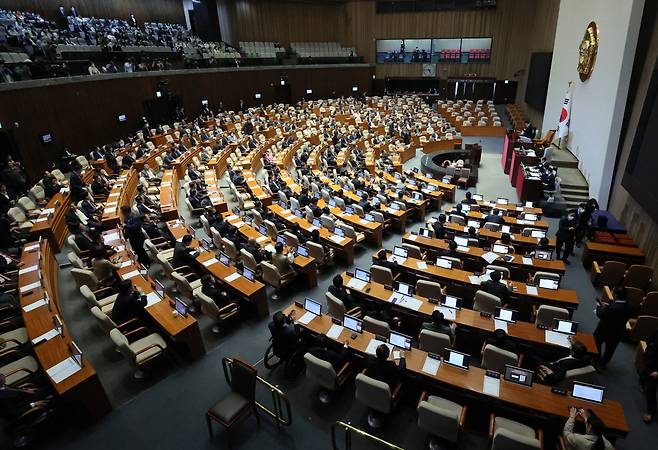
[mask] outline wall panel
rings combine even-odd
[[[45,18],[56,19],[58,6],[62,5],[69,11],[71,6],[75,6],[80,16],[87,16],[128,19],[131,13],[135,15],[136,20],[140,23],[147,21],[156,21],[185,24],[185,19],[182,0],[0,0],[0,9],[8,9],[39,12]]]

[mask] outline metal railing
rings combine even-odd
[[[260,376],[257,376],[257,381],[263,385],[268,390],[269,390],[272,396],[273,410],[264,405],[256,401],[256,406],[275,420],[278,428],[280,429],[284,426],[289,426],[292,424],[291,405],[287,395],[283,391]],[[232,358],[224,357],[222,361],[225,378],[228,384],[231,385],[230,368],[233,361]]]
[[[387,449],[394,450],[404,450],[403,448],[368,433],[360,429],[355,427],[348,422],[336,421],[332,426],[331,430],[332,444],[332,448],[335,450],[339,450],[336,439],[338,430],[341,429],[345,431],[345,445],[344,450],[352,450],[352,435],[353,433],[359,437],[369,441]]]

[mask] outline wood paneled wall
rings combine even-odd
[[[97,145],[106,144],[134,133],[144,112],[143,102],[154,98],[159,80],[168,79],[170,92],[180,97],[189,117],[194,117],[200,112],[201,100],[208,99],[211,108],[216,109],[221,100],[225,108],[236,108],[242,98],[248,106],[275,103],[275,89],[281,76],[286,76],[291,89],[291,100],[295,102],[307,96],[306,89],[313,89],[313,98],[326,98],[352,95],[352,85],[369,92],[375,67],[365,65],[353,66],[276,68],[245,68],[238,70],[213,70],[186,72],[167,72],[147,76],[131,75],[92,78],[87,77],[72,81],[58,80],[47,86],[20,89],[0,90],[0,122],[12,134],[29,175],[33,179],[58,159],[64,146],[74,153],[87,154]],[[47,146],[40,143],[40,135],[52,132],[55,141]],[[120,124],[117,119],[118,114],[127,114],[127,122]],[[256,102],[253,95],[259,91],[263,97]]]
[[[140,24],[145,21],[154,21],[185,24],[185,19],[182,0],[0,0],[0,9],[8,9],[38,12],[46,18],[56,20],[58,6],[63,5],[69,12],[71,6],[75,6],[80,16],[87,16],[128,19],[132,13]]]

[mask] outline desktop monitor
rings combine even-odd
[[[509,253],[509,249],[508,246],[500,244],[494,244],[492,247],[492,251],[496,253],[504,254],[508,254]]]
[[[302,246],[298,246],[297,249],[296,253],[301,256],[306,257],[310,256],[309,255],[309,252],[307,247]]]
[[[314,226],[318,228],[321,228],[322,226],[321,222],[319,218],[314,218],[312,224]]]
[[[516,323],[518,314],[517,311],[503,308],[499,307],[496,307],[495,314],[495,319],[496,319],[511,323]]]
[[[329,201],[329,206],[331,207],[335,207],[336,205],[336,203],[334,199],[332,197]]]
[[[364,193],[362,190],[358,190],[357,189],[356,194],[358,197],[363,197]]]
[[[432,231],[428,229],[424,228],[420,228],[418,233],[419,235],[427,238],[431,238],[432,236]]]
[[[426,172],[425,177],[431,179],[433,178],[433,174],[431,173],[427,173]]]
[[[221,252],[220,253],[219,261],[223,264],[227,266],[231,265],[230,264],[230,258],[225,253]]]
[[[74,360],[81,368],[83,365],[83,355],[82,351],[77,344],[73,341],[71,341],[70,348],[71,353]]]
[[[552,290],[558,290],[559,286],[559,282],[557,280],[542,278],[540,278],[539,283],[538,282],[540,288],[542,288]]]
[[[248,280],[253,282],[255,279],[255,274],[253,270],[247,267],[243,267],[243,271],[242,275]]]
[[[297,216],[299,218],[303,218],[303,214],[301,210],[297,209],[294,212],[295,216]]]
[[[282,199],[279,203],[279,205],[283,210],[287,209],[287,205],[285,201],[283,200]]]
[[[201,240],[201,245],[204,250],[206,251],[210,250],[211,246],[210,242],[204,239]]]
[[[412,296],[413,292],[413,286],[405,283],[399,282],[395,281],[397,282],[394,282],[394,291],[405,296]]]
[[[255,99],[260,99],[262,98],[262,94],[260,93],[255,93]]]
[[[357,279],[365,282],[368,283],[370,282],[371,276],[370,272],[356,267],[355,272],[355,278],[358,278]]]
[[[464,369],[468,369],[470,356],[464,353],[458,352],[454,350],[450,349],[445,349],[444,362],[450,365]]]
[[[472,194],[472,199],[476,200],[477,201],[483,201],[483,196],[480,194]]]
[[[334,233],[338,236],[341,237],[345,237],[345,233],[343,229],[339,227],[337,227],[334,229]]]
[[[321,311],[322,307],[321,304],[307,297],[304,300],[304,309],[316,315],[317,316],[321,315]]]
[[[118,121],[122,123],[122,122],[126,122],[127,118],[128,117],[124,114],[122,114],[118,116]]]
[[[432,184],[428,184],[427,186],[427,190],[430,192],[433,192],[437,190],[437,188],[436,186]]]
[[[165,287],[159,281],[155,280],[154,283],[154,290],[157,295],[161,298],[164,298],[165,292]]]
[[[453,261],[440,257],[436,259],[436,266],[439,267],[447,269],[452,269],[452,267]]]
[[[511,226],[509,225],[502,225],[500,231],[502,232],[500,233],[505,233],[510,234],[511,232]]]
[[[454,239],[458,246],[467,247],[469,243],[468,239],[467,238],[459,237],[455,237]]]
[[[531,237],[533,238],[540,239],[545,237],[546,235],[546,231],[542,230],[532,230],[531,233]]]
[[[253,218],[250,216],[244,216],[244,218],[243,219],[246,224],[251,225],[253,221]]]
[[[398,333],[391,331],[389,339],[389,343],[401,349],[406,350],[411,350],[411,337]]]
[[[362,333],[362,322],[361,320],[356,318],[349,315],[344,315],[343,320],[343,326],[348,329],[354,332],[358,333]]]
[[[346,206],[345,208],[345,212],[348,214],[354,214],[354,209],[350,206]]]
[[[408,254],[408,253],[407,249],[398,246],[394,246],[393,255],[399,257],[403,258],[407,258]]]
[[[507,205],[509,204],[509,200],[506,198],[497,198],[497,199],[496,203],[502,205]]]
[[[452,180],[450,177],[443,177],[442,182],[446,184],[450,184]]]
[[[462,212],[466,213],[470,212],[471,209],[469,204],[464,204],[466,203],[462,204]]]
[[[455,296],[449,295],[443,295],[441,299],[441,305],[450,308],[459,310],[461,306],[461,298]]]
[[[175,298],[175,303],[174,308],[175,306],[175,311],[182,316],[185,317],[187,316],[188,310],[187,306],[180,298],[176,297]]]
[[[42,135],[41,136],[41,141],[43,144],[47,144],[53,142],[53,137],[51,133],[46,133]]]
[[[365,220],[369,221],[370,222],[375,222],[375,217],[371,214],[365,214]]]
[[[259,233],[263,235],[263,236],[267,236],[268,234],[266,226],[261,224],[261,225],[258,226],[258,229]]]
[[[605,391],[605,387],[575,381],[573,385],[572,394],[571,392],[572,397],[597,403],[603,403],[603,400]]]
[[[467,225],[469,227],[474,227],[472,228],[479,229],[480,227],[480,222],[477,220],[468,220]]]
[[[412,198],[417,201],[422,201],[423,199],[423,195],[421,193],[415,192],[412,194]]]
[[[523,369],[522,368],[506,364],[505,367],[504,380],[507,381],[522,385],[527,387],[531,387],[533,383],[533,377],[534,373],[531,371]]]
[[[202,106],[208,106],[209,103],[207,99],[206,101],[205,99],[201,101]]]
[[[398,203],[394,202],[393,201],[390,205],[390,207],[391,209],[396,211],[400,210],[400,205]]]
[[[284,236],[278,235],[277,234],[276,241],[278,243],[280,243],[285,246],[286,244],[286,240]]]
[[[534,207],[534,203],[530,201],[526,201],[525,203],[525,207],[529,208],[533,208]]]
[[[574,322],[560,319],[554,319],[553,331],[559,332],[567,334],[574,335],[577,333],[578,326],[578,322]]]
[[[534,253],[534,255],[535,259],[542,260],[552,260],[552,250],[536,249]]]

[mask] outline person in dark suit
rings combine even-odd
[[[74,198],[79,199],[84,197],[86,193],[86,186],[79,171],[79,166],[71,171],[69,178],[69,183],[70,191]]]
[[[94,247],[95,243],[93,236],[86,230],[85,226],[78,222],[77,226],[71,225],[69,229],[74,235],[74,241],[78,247],[82,251],[90,251]]]
[[[133,283],[129,280],[125,280],[120,283],[118,289],[118,294],[112,310],[111,317],[112,321],[118,325],[126,322],[141,315],[143,310],[147,303],[146,296],[140,295],[140,293],[134,290]]]
[[[477,202],[476,200],[472,198],[472,193],[469,191],[468,190],[465,194],[465,198],[461,203],[470,205],[473,204],[477,204]]]
[[[502,277],[502,273],[499,271],[495,271],[490,274],[490,279],[485,281],[481,283],[481,286],[485,292],[496,296],[500,299],[503,304],[507,303],[509,299],[509,289],[507,285],[501,281]]]
[[[308,352],[314,356],[322,360],[330,363],[336,372],[338,372],[349,358],[351,352],[346,342],[339,350],[333,348],[329,345],[329,341],[324,334],[319,334],[315,340],[315,346],[308,349]]]
[[[401,380],[406,368],[406,361],[404,357],[400,358],[399,365],[396,365],[394,361],[389,361],[390,351],[387,345],[383,344],[383,343],[376,348],[376,357],[369,356],[366,362],[366,375],[370,377],[388,384],[392,392]]]
[[[196,259],[193,253],[193,250],[189,248],[190,245],[193,239],[191,235],[188,234],[183,237],[181,242],[177,242],[174,247],[174,251],[172,261],[171,263],[174,268],[185,266],[194,267],[195,265]]]
[[[603,303],[597,299],[596,315],[600,320],[593,334],[600,355],[602,355],[598,362],[601,368],[605,368],[612,357],[625,332],[627,322],[634,314],[633,308],[627,303],[627,292],[625,287],[617,287],[614,291],[614,300],[609,303]],[[604,352],[601,350],[605,346]]]
[[[142,226],[143,225],[141,216],[132,216],[130,206],[124,205],[126,206],[121,207],[121,213],[124,219],[124,232],[128,239],[132,249],[138,258],[138,262],[147,267],[150,265],[150,259],[144,247],[144,242],[146,238],[143,231]]]
[[[499,214],[499,209],[495,208],[494,208],[491,213],[486,216],[485,219],[485,223],[490,222],[503,225],[504,221],[503,217]]]
[[[330,293],[338,299],[342,301],[347,311],[349,311],[354,308],[354,300],[350,292],[344,286],[342,275],[338,274],[332,280],[332,285],[329,286],[328,291]]]
[[[568,258],[571,254],[573,250],[575,241],[576,219],[574,210],[570,210],[559,220],[559,227],[556,236],[556,253],[557,259],[562,259],[565,264],[570,264]],[[563,248],[564,246],[564,251],[562,254]]]
[[[444,314],[439,310],[435,310],[432,314],[432,322],[422,322],[421,329],[427,330],[448,335],[450,338],[451,344],[454,340],[455,334],[456,324],[452,323],[452,325],[449,321],[445,320]]]
[[[529,139],[534,139],[535,137],[536,131],[537,129],[532,125],[530,121],[526,120],[524,129],[522,131],[521,135]]]
[[[652,422],[657,412],[657,402],[656,395],[658,384],[658,331],[656,331],[647,343],[648,344],[643,356],[644,368],[641,374],[640,380],[645,395],[647,407],[647,411],[643,416],[643,420],[646,424]]]
[[[221,308],[228,305],[228,304],[232,303],[230,297],[224,290],[220,289],[219,285],[211,274],[208,273],[203,275],[201,279],[202,283],[202,288],[201,292],[210,298]]]
[[[554,385],[558,383],[563,379],[567,371],[584,367],[591,363],[587,355],[587,348],[581,341],[572,341],[570,349],[570,355],[549,363],[539,365],[536,372],[539,379],[543,381],[545,384]]]
[[[450,211],[450,215],[455,215],[460,216],[465,219],[466,219],[466,214],[462,211],[462,207],[461,203],[457,203],[454,208]]]
[[[388,268],[392,271],[393,275],[400,271],[398,263],[394,261],[387,261],[387,254],[385,249],[381,249],[373,258],[373,265],[377,265],[379,266]]]
[[[295,310],[286,316],[280,310],[274,314],[272,322],[268,323],[268,328],[271,334],[272,338],[273,351],[276,356],[280,358],[284,358],[292,354],[297,347],[299,336],[299,330],[294,326]]]

